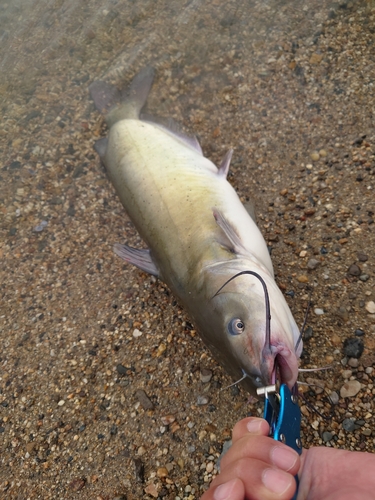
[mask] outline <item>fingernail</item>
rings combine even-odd
[[[262,480],[265,487],[269,490],[279,495],[285,492],[291,485],[294,479],[291,475],[279,470],[275,469],[266,469],[262,475]]]
[[[262,424],[262,420],[255,419],[257,420],[252,420],[247,423],[247,430],[251,433],[258,433]]]
[[[283,470],[288,471],[294,466],[298,458],[298,454],[292,449],[288,447],[277,446],[272,449],[271,453],[271,457],[272,463]]]
[[[236,479],[227,482],[217,487],[215,491],[213,496],[214,500],[230,500],[233,489],[235,487]]]

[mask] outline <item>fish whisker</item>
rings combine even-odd
[[[248,375],[243,370],[243,375],[240,379],[229,385],[221,389],[221,390],[225,390],[230,388],[240,383],[247,378],[248,378]]]
[[[316,368],[299,368],[298,371],[301,372],[309,372],[324,371],[326,370],[333,369],[333,366],[331,365],[327,365],[327,366]]]

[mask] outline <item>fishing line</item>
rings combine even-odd
[[[325,388],[323,388],[323,390],[327,395],[325,399],[329,401],[330,407],[330,413],[327,415],[325,415],[317,409],[317,407],[312,404],[306,397],[304,393],[299,393],[299,397],[302,398],[306,405],[312,412],[317,414],[319,416],[326,421],[328,421],[334,417],[335,413],[335,406],[330,396]],[[322,387],[316,384],[305,384],[311,387],[317,387],[322,388]],[[296,382],[300,385],[305,385],[304,383],[298,382]]]
[[[309,300],[305,314],[304,320],[301,329],[300,334],[296,343],[295,348],[295,350],[296,352],[299,345],[302,340],[307,322],[308,315],[312,304],[311,297],[311,295],[312,293],[310,289],[310,293]]]
[[[252,275],[256,277],[261,283],[263,287],[265,297],[266,319],[266,344],[268,343],[269,350],[271,350],[271,343],[270,324],[271,320],[270,305],[268,290],[265,282],[261,276],[257,273],[253,271],[241,271],[226,281],[219,289],[212,298],[216,297],[223,288],[229,283],[236,278],[242,275]]]

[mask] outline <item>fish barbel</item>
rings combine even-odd
[[[119,197],[130,218],[149,249],[136,249],[116,243],[114,250],[120,257],[164,281],[190,315],[200,335],[215,357],[235,379],[243,378],[242,385],[254,395],[257,387],[274,383],[277,367],[281,382],[292,388],[296,382],[298,373],[298,361],[302,348],[302,342],[295,349],[299,336],[299,330],[284,298],[274,279],[272,262],[264,239],[253,218],[247,211],[233,188],[226,179],[232,152],[226,154],[219,168],[203,155],[198,140],[170,130],[159,124],[141,119],[140,114],[152,85],[154,71],[149,66],[136,75],[126,93],[121,93],[114,87],[100,80],[90,85],[90,93],[97,107],[105,116],[109,129],[109,137],[96,142],[96,148]],[[234,275],[246,270],[254,271],[263,279],[269,294],[271,321],[271,335],[267,340],[264,288],[257,277],[243,274],[232,280]]]

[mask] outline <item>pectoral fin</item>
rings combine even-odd
[[[134,265],[140,269],[146,272],[155,276],[159,277],[159,272],[156,266],[151,257],[149,249],[136,249],[123,244],[116,243],[113,248],[115,253],[121,258],[126,261]]]
[[[228,248],[234,253],[238,254],[242,254],[247,253],[245,248],[242,243],[234,228],[224,216],[218,209],[214,208],[213,211],[213,215],[217,224],[221,228],[225,235],[228,241]]]

